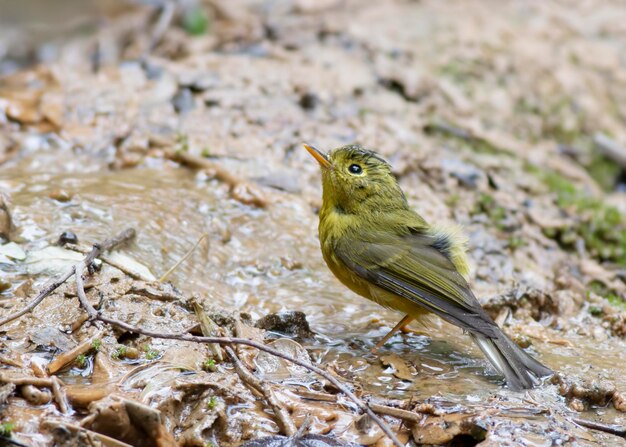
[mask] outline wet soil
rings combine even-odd
[[[626,360],[626,206],[619,157],[607,157],[603,137],[626,152],[623,10],[611,2],[565,3],[469,2],[257,1],[202,4],[208,28],[193,37],[181,8],[163,34],[156,31],[160,11],[143,6],[112,13],[106,24],[89,35],[64,35],[50,60],[30,67],[19,57],[0,81],[0,235],[0,318],[24,307],[47,279],[82,259],[82,250],[130,226],[137,230],[136,240],[118,250],[126,256],[116,260],[131,276],[106,263],[88,282],[88,296],[114,317],[153,330],[181,332],[198,323],[188,299],[194,295],[224,330],[238,330],[306,356],[334,373],[369,400],[412,409],[416,404],[431,405],[416,425],[387,417],[402,438],[425,444],[498,445],[624,445],[624,438],[580,426],[576,418],[625,427]],[[269,404],[239,378],[229,361],[205,364],[213,354],[208,346],[138,337],[82,320],[72,283],[67,283],[28,315],[0,327],[2,378],[59,376],[75,413],[60,414],[57,402],[30,389],[7,391],[2,421],[13,423],[12,438],[33,447],[81,441],[64,424],[75,424],[137,446],[148,432],[151,445],[237,445],[281,432]],[[391,163],[410,202],[427,220],[460,223],[469,235],[473,290],[487,309],[513,339],[560,374],[533,391],[512,393],[460,330],[435,319],[411,326],[417,332],[396,335],[375,355],[369,350],[402,317],[352,294],[333,277],[322,261],[316,231],[321,195],[318,167],[299,145],[305,141],[326,149],[357,141],[382,153]],[[299,428],[364,445],[390,445],[379,430],[360,418],[349,403],[317,377],[242,347],[238,352],[247,365],[271,385]],[[89,347],[81,359],[50,375],[44,368],[55,358],[82,344]],[[162,425],[111,424],[111,412],[153,421],[156,410]],[[312,333],[283,316],[292,310],[304,312]],[[170,286],[156,281],[202,239],[190,256],[166,278]],[[63,232],[75,233],[79,246],[58,247]],[[144,429],[115,436],[125,426]]]

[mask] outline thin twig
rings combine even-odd
[[[337,402],[337,396],[333,394],[320,392],[311,391],[307,389],[298,388],[294,390],[292,389],[291,391],[298,396],[302,398],[311,400],[327,402]]]
[[[24,366],[20,361],[4,356],[0,356],[0,363],[1,363],[19,368],[24,368]]]
[[[388,425],[372,411],[373,410],[336,378],[324,370],[305,361],[290,356],[256,341],[242,338],[230,337],[201,337],[182,334],[172,334],[155,332],[135,327],[124,322],[107,317],[98,312],[89,302],[85,294],[82,273],[100,253],[110,249],[117,245],[134,237],[135,233],[134,229],[127,229],[118,235],[99,244],[95,244],[89,254],[60,278],[47,286],[38,297],[39,301],[25,310],[19,312],[17,316],[5,320],[3,324],[25,314],[65,281],[74,273],[76,279],[77,295],[81,306],[88,314],[91,320],[98,320],[125,330],[132,333],[140,334],[155,338],[177,340],[198,343],[216,343],[224,345],[240,344],[247,345],[288,361],[311,371],[321,376],[327,380],[348,397],[360,410],[365,412],[381,429],[392,441],[396,447],[403,447],[403,445],[397,438]]]
[[[206,313],[203,308],[194,296],[190,301],[200,325],[202,335],[207,336],[217,336],[221,335],[220,328]],[[210,344],[208,347],[212,354],[219,362],[223,361],[222,351],[218,344]]]
[[[230,337],[202,337],[183,334],[172,334],[155,332],[136,327],[121,321],[107,317],[98,312],[88,301],[84,292],[82,278],[80,272],[81,262],[77,266],[76,280],[77,294],[81,305],[87,312],[93,320],[98,320],[125,330],[129,332],[156,338],[178,340],[199,343],[217,343],[225,345],[234,344],[240,344],[250,346],[286,360],[311,371],[323,377],[330,382],[356,404],[358,408],[367,413],[370,417],[394,443],[398,447],[404,446],[393,433],[388,425],[373,412],[371,408],[360,399],[337,379],[327,372],[316,366],[278,351],[263,344],[249,339]]]
[[[12,445],[20,447],[29,447],[29,446],[13,439],[4,436],[0,436],[0,439],[4,445]]]
[[[203,337],[180,334],[171,334],[155,332],[136,327],[114,319],[109,318],[99,313],[85,300],[82,304],[84,308],[90,307],[89,313],[92,318],[125,330],[129,332],[156,338],[177,340],[198,343],[217,343],[226,345],[233,344],[247,345],[288,361],[311,371],[323,377],[355,403],[359,409],[367,413],[372,419],[394,443],[398,447],[403,447],[403,445],[392,432],[389,426],[374,413],[371,408],[360,399],[338,380],[326,371],[307,362],[290,356],[263,344],[249,339],[230,337]]]
[[[391,416],[405,421],[419,422],[422,418],[422,414],[411,411],[401,409],[379,404],[371,403],[370,401],[369,405],[371,409],[377,413]]]
[[[107,445],[125,447],[133,447],[128,444],[121,441],[81,426],[56,420],[51,418],[42,420],[41,423],[44,428],[53,428],[62,427],[66,430],[74,434],[85,434],[87,439],[85,443],[89,442],[89,445],[96,445],[96,441],[100,445]]]
[[[167,30],[170,26],[174,17],[174,13],[176,8],[175,4],[170,1],[165,3],[161,7],[161,11],[158,20],[151,33],[149,45],[147,51],[151,52],[161,40],[163,36]]]
[[[82,326],[89,318],[88,314],[82,313],[84,314],[79,315],[77,319],[73,322],[72,323],[69,328],[69,333],[74,333],[78,331]]]
[[[54,398],[58,405],[61,412],[66,415],[71,413],[67,399],[61,387],[61,383],[59,379],[54,375],[51,379],[51,386]]]
[[[56,357],[48,364],[47,368],[48,374],[54,374],[67,365],[75,360],[79,355],[84,354],[93,349],[94,341],[102,337],[102,332],[98,331],[95,335],[81,343],[69,351],[63,352]]]
[[[216,179],[224,184],[228,185],[231,196],[236,200],[242,203],[262,208],[268,206],[268,201],[261,193],[255,185],[251,184],[247,181],[236,176],[218,164],[199,156],[194,155],[184,151],[169,151],[164,154],[169,159],[186,166],[197,169],[203,169],[211,172]]]
[[[69,271],[56,278],[52,278],[45,284],[40,292],[35,299],[34,299],[25,307],[19,311],[16,312],[9,315],[0,321],[0,327],[30,312],[46,298],[51,293],[66,281],[74,274],[75,266],[72,266]]]
[[[52,378],[42,378],[26,376],[22,377],[11,377],[1,374],[0,375],[0,383],[11,383],[17,386],[28,385],[33,385],[39,387],[52,387]]]
[[[50,294],[72,276],[76,272],[76,265],[70,268],[67,272],[56,278],[49,280],[34,300],[33,300],[24,308],[19,311],[9,315],[0,321],[0,327],[22,316],[31,311],[38,305]],[[127,229],[117,236],[106,241],[100,245],[94,245],[92,250],[81,263],[86,266],[90,265],[93,261],[100,253],[108,250],[121,243],[134,237],[135,233],[134,229]]]
[[[572,421],[577,424],[584,427],[622,437],[626,439],[626,427],[622,426],[604,424],[588,420],[577,418],[573,418]]]
[[[102,262],[116,268],[130,277],[134,279],[150,282],[155,278],[144,275],[140,272],[134,271],[123,264],[123,263],[109,257],[104,254],[97,256]],[[75,244],[67,244],[63,247],[69,250],[86,255],[91,251],[92,247],[79,245]]]
[[[415,412],[380,404],[369,402],[368,405],[374,412],[378,414],[391,416],[405,421],[419,422],[422,418],[423,413]],[[337,402],[337,396],[329,393],[315,392],[308,390],[296,389],[298,390],[291,390],[298,396],[306,399],[329,402]]]
[[[237,372],[242,380],[260,392],[273,410],[279,422],[280,427],[284,434],[288,436],[294,436],[297,431],[295,424],[288,412],[276,397],[272,389],[265,383],[258,378],[246,368],[230,346],[226,346],[225,349],[234,365]]]
[[[208,233],[204,233],[198,240],[190,250],[177,262],[164,274],[157,280],[162,283],[170,274],[192,254],[202,241],[208,237]]]

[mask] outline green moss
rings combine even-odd
[[[506,217],[506,209],[499,205],[494,198],[494,197],[487,193],[481,193],[475,203],[473,208],[470,212],[470,215],[486,214],[495,227],[501,230],[505,230],[503,222]]]
[[[626,310],[626,300],[618,295],[612,290],[608,288],[602,283],[598,281],[591,281],[588,285],[590,291],[604,298],[612,305],[621,309]],[[590,312],[591,314],[591,307]]]
[[[99,339],[94,339],[91,344],[92,349],[96,351],[97,353],[100,349],[102,344],[102,341]]]
[[[80,368],[84,368],[87,364],[88,356],[84,354],[81,354],[76,357],[76,365]]]
[[[617,295],[613,293],[609,293],[605,298],[614,306],[619,308],[623,310],[626,310],[626,300],[625,300],[621,298]]]
[[[437,71],[440,76],[449,78],[449,79],[465,88],[469,81],[481,81],[482,72],[486,69],[480,60],[464,59],[455,59],[443,64],[436,68]]]
[[[188,135],[184,134],[178,134],[176,138],[176,152],[188,152],[189,150],[189,140]]]
[[[596,306],[590,306],[588,310],[591,315],[596,316],[601,316],[603,313],[602,309],[600,307]]]
[[[217,368],[215,360],[212,358],[208,358],[203,362],[202,367],[203,370],[211,372],[215,372]]]
[[[15,427],[15,424],[11,422],[4,422],[0,424],[0,436],[7,437],[11,437],[12,432]]]
[[[556,195],[556,202],[558,206],[573,216],[573,222],[571,226],[559,230],[543,231],[546,236],[556,239],[563,247],[574,247],[576,242],[580,238],[585,242],[585,246],[591,256],[602,261],[608,261],[626,265],[626,216],[622,215],[617,208],[604,203],[602,199],[594,197],[585,191],[579,188],[570,181],[558,173],[543,171],[535,167],[528,171],[537,174],[544,182],[550,191]]]
[[[218,404],[218,400],[217,397],[213,396],[211,396],[208,401],[206,406],[209,410],[213,410],[217,405]]]
[[[122,345],[118,345],[112,353],[111,356],[112,358],[117,359],[125,357],[128,349],[126,346]]]
[[[145,345],[143,348],[144,353],[147,360],[153,360],[155,359],[160,355],[160,351],[154,349],[149,345]]]
[[[182,20],[182,25],[186,32],[191,35],[196,36],[202,35],[208,32],[209,24],[209,20],[208,16],[204,10],[200,5],[195,7],[191,8],[184,13]]]
[[[562,97],[542,106],[539,114],[542,118],[542,137],[553,139],[559,143],[566,144],[579,147],[587,145],[589,141],[584,128],[585,121],[585,117],[580,108],[570,97]]]
[[[460,199],[460,195],[457,193],[451,193],[445,200],[446,205],[450,207],[454,207],[459,204]]]
[[[585,167],[593,179],[606,191],[611,191],[614,189],[617,178],[621,172],[621,168],[618,164],[598,153],[594,150],[591,160]]]
[[[508,244],[507,244],[510,249],[514,251],[519,248],[523,246],[527,245],[526,241],[521,237],[517,235],[512,235],[508,240]]]

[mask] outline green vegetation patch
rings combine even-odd
[[[0,424],[0,436],[7,437],[11,437],[12,432],[15,426],[15,424],[11,422],[4,422]]]
[[[599,153],[595,152],[589,163],[585,167],[593,179],[601,186],[604,191],[610,191],[614,190],[616,181],[622,170],[618,164]]]
[[[474,204],[473,208],[470,212],[471,217],[472,216],[480,214],[485,214],[496,228],[501,231],[510,231],[510,229],[506,227],[507,210],[499,204],[493,196],[487,193],[481,193]]]
[[[585,246],[591,256],[602,261],[614,262],[626,266],[626,217],[616,208],[607,204],[600,198],[594,197],[577,186],[561,175],[553,172],[542,171],[535,167],[528,170],[539,175],[552,193],[556,194],[556,202],[559,207],[573,216],[572,225],[557,232],[545,233],[550,237],[554,237],[564,248],[573,248],[577,239],[580,238],[585,242]]]
[[[423,127],[427,135],[440,138],[444,141],[450,143],[455,143],[459,149],[465,148],[477,153],[496,155],[512,158],[512,154],[505,148],[499,147],[487,139],[475,135],[463,128],[447,122],[436,119],[433,119]]]
[[[187,33],[193,36],[199,36],[207,33],[210,25],[210,20],[205,10],[200,6],[196,6],[184,12],[182,19],[182,25]]]
[[[590,291],[604,298],[612,305],[623,310],[626,310],[626,301],[612,290],[608,288],[602,283],[598,281],[592,281],[588,286]],[[593,315],[598,315],[602,314],[602,310],[593,306],[590,309],[590,313]]]

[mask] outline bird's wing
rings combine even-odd
[[[335,244],[335,252],[339,259],[354,273],[379,287],[416,303],[454,324],[473,333],[477,333],[490,337],[495,337],[499,331],[492,320],[484,311],[471,291],[466,281],[443,251],[438,247],[437,240],[428,230],[420,229],[410,230],[399,233],[387,229],[378,231],[367,231],[365,237],[355,233],[352,237],[343,238]]]

